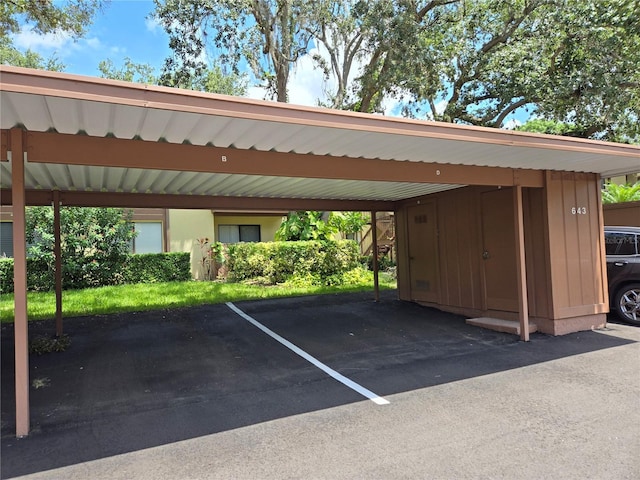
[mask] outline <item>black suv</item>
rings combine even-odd
[[[611,308],[617,312],[621,319],[640,326],[640,227],[621,227],[605,226],[605,242],[608,280]]]

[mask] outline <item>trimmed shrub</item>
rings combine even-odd
[[[186,252],[172,252],[170,253],[148,254],[132,254],[124,266],[123,273],[123,283],[155,283],[175,281],[185,281],[191,279],[190,264],[190,253]]]
[[[0,293],[13,292],[13,269],[14,263],[13,258],[0,258]]]
[[[359,254],[357,244],[349,240],[341,241],[309,241],[287,242],[239,243],[229,246],[229,257],[228,262],[229,276],[230,280],[241,281],[258,279],[263,283],[271,284],[282,283],[294,277],[308,279],[313,279],[314,284],[334,285],[342,282],[342,274],[358,266]]]
[[[55,279],[53,270],[50,269],[48,263],[43,259],[27,258],[27,289],[30,291],[49,291],[55,289]],[[14,290],[14,281],[13,277],[14,271],[14,258],[0,258],[0,293],[12,293]]]
[[[191,279],[190,266],[190,252],[176,252],[174,253],[146,254],[130,254],[126,257],[126,261],[122,262],[118,271],[110,278],[100,277],[100,283],[92,282],[92,286],[102,286],[126,283],[152,283],[176,281],[186,281]],[[52,291],[55,287],[55,277],[49,262],[42,258],[27,258],[27,290],[32,291]],[[14,262],[13,258],[0,258],[0,293],[13,293],[13,280]],[[69,283],[65,282],[66,264],[63,264],[63,289],[70,289]]]

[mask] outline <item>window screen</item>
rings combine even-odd
[[[0,222],[0,257],[13,257],[13,222]]]
[[[218,230],[219,236],[218,240],[223,243],[236,243],[240,241],[239,229],[239,225],[219,225]]]
[[[218,225],[218,241],[225,243],[250,242],[257,242],[261,241],[260,230],[260,225]]]
[[[239,225],[240,235],[240,242],[260,242],[260,225]]]
[[[163,233],[162,222],[135,222],[135,231],[138,233],[133,242],[133,249],[134,253],[163,253],[163,240],[162,242]]]

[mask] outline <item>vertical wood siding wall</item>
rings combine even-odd
[[[523,188],[525,248],[529,309],[531,319],[540,321],[543,331],[550,333],[565,333],[570,330],[578,330],[591,321],[585,318],[607,312],[606,289],[603,268],[598,179],[595,175],[576,173],[546,173],[546,188]],[[496,228],[496,223],[483,222],[483,194],[497,190],[497,187],[466,187],[404,202],[397,211],[398,285],[400,299],[416,300],[411,287],[411,268],[429,268],[417,265],[409,259],[409,246],[413,222],[407,210],[418,211],[415,206],[435,201],[437,213],[438,257],[427,260],[439,266],[439,284],[431,287],[438,292],[438,302],[420,302],[467,315],[490,315],[514,320],[517,308],[504,307],[492,309],[488,307],[487,296],[491,286],[486,283],[492,278],[507,285],[511,265],[506,262],[505,276],[488,276],[483,258],[484,243],[483,228]],[[501,235],[514,235],[514,225],[509,221],[497,224]],[[502,208],[512,211],[513,205],[507,200],[504,205],[488,202],[484,208]],[[575,326],[567,322],[564,327],[556,325],[557,320],[580,317]],[[511,188],[503,188],[506,200]],[[498,212],[501,218],[510,218]]]

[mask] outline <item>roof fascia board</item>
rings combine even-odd
[[[367,114],[363,113],[278,103],[156,86],[129,83],[120,81],[13,67],[0,66],[0,90],[12,92],[67,98],[72,99],[211,115],[299,125],[316,126],[418,137],[435,138],[521,147],[628,156],[640,156],[640,147],[578,138],[538,134],[481,127]]]
[[[148,169],[228,174],[260,175],[307,178],[396,182],[510,186],[517,184],[527,187],[544,187],[543,171],[494,167],[445,164],[326,156],[307,154],[268,152],[134,140],[39,132],[28,132],[27,137],[27,158],[29,162],[77,165]]]

